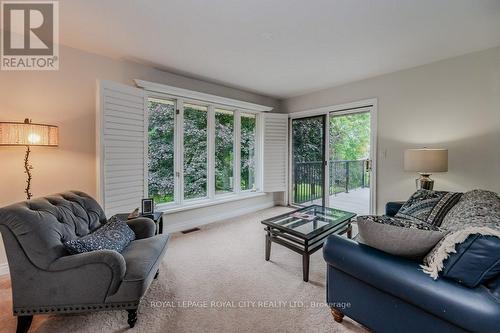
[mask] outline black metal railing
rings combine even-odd
[[[333,195],[343,192],[347,193],[354,189],[368,187],[370,182],[369,177],[369,173],[366,169],[366,159],[361,160],[351,160],[331,161],[328,163],[329,171],[329,181],[330,187],[328,190],[328,195]],[[293,191],[294,203],[298,204],[315,200],[322,197],[324,184],[323,179],[323,162],[319,161],[303,162],[294,163],[293,168]]]

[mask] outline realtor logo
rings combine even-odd
[[[0,70],[58,70],[59,66],[59,49],[58,5],[58,1],[1,1],[1,43]]]

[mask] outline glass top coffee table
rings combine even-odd
[[[270,258],[271,243],[274,242],[284,246],[302,255],[303,259],[303,280],[307,282],[309,277],[309,258],[312,253],[322,248],[323,244],[328,236],[332,234],[342,234],[347,233],[348,238],[352,237],[351,219],[357,214],[336,209],[324,207],[319,205],[312,205],[307,207],[303,208],[262,221],[261,223],[266,225],[266,251],[265,258],[268,262]]]

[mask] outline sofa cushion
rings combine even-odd
[[[430,275],[432,278],[437,279],[445,267],[446,260],[451,256],[461,250],[459,256],[454,259],[451,264],[458,263],[457,270],[450,273],[459,280],[464,280],[466,284],[477,285],[494,276],[485,276],[486,279],[479,281],[479,283],[471,283],[473,276],[477,277],[482,274],[477,270],[487,269],[488,262],[494,261],[495,253],[487,254],[488,250],[483,247],[492,246],[491,250],[496,250],[495,243],[487,242],[483,239],[477,243],[471,238],[470,242],[466,242],[470,236],[491,236],[500,237],[500,229],[496,228],[482,227],[469,227],[448,233],[424,258],[422,267],[424,272]],[[460,271],[466,267],[474,270],[466,274],[467,278]],[[468,246],[472,246],[470,254],[466,251]],[[460,257],[466,254],[462,261]],[[478,261],[473,263],[469,260]]]
[[[127,267],[124,279],[116,293],[107,297],[106,303],[121,302],[135,300],[143,296],[147,290],[153,279],[164,255],[167,248],[167,243],[169,238],[169,234],[160,234],[152,237],[133,241],[122,253]]]
[[[394,255],[412,258],[421,258],[427,254],[439,241],[444,236],[444,232],[437,227],[426,223],[420,223],[410,220],[386,216],[358,216],[357,221],[359,232],[357,241]]]
[[[135,239],[135,235],[131,228],[124,222],[115,217],[105,224],[94,232],[82,237],[73,239],[66,242],[64,244],[67,250],[72,254],[82,253],[99,250],[113,250],[121,253],[129,244],[129,243]]]
[[[497,275],[497,276],[490,280],[485,283],[484,285],[489,289],[490,293],[500,301],[500,274]]]
[[[500,274],[500,238],[493,236],[483,236],[479,234],[472,234],[464,242],[456,246],[455,253],[452,253],[444,263],[444,267],[441,276],[455,280],[471,288],[478,286]]]
[[[472,226],[484,226],[500,228],[500,199],[496,193],[484,190],[474,190],[464,193],[456,205],[451,208],[444,218],[441,227],[449,231],[453,231]]]
[[[395,216],[398,217],[413,220],[417,222],[425,222],[439,227],[441,224],[444,217],[448,212],[457,202],[460,198],[462,194],[461,193],[442,191],[422,190],[418,190],[406,201]]]
[[[146,278],[162,253],[166,247],[168,239],[168,235],[157,235],[157,236],[133,241],[129,245],[122,253],[126,263],[127,270],[124,279],[126,281],[142,280]]]

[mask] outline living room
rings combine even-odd
[[[0,332],[235,332],[500,332],[500,292],[500,0],[378,1],[163,1],[75,0],[71,1],[1,1],[0,110],[0,182]]]

